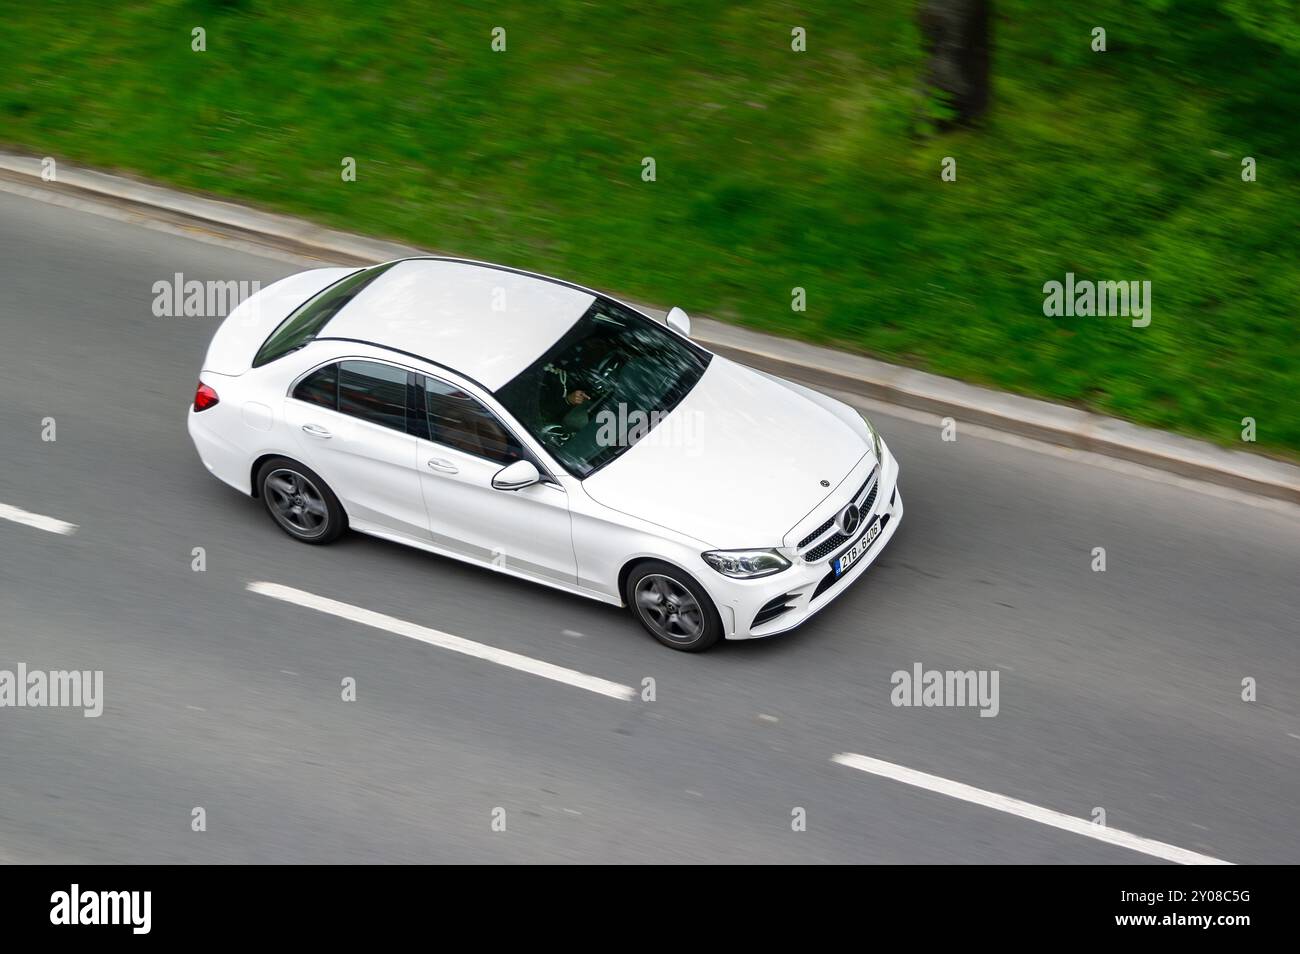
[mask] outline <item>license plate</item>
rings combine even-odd
[[[879,534],[881,527],[880,520],[876,520],[856,543],[836,560],[834,564],[834,570],[837,577],[841,576],[849,568],[867,551]]]

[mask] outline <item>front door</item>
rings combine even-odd
[[[464,556],[516,574],[571,586],[576,585],[576,569],[566,492],[556,484],[544,482],[511,492],[493,488],[492,477],[508,464],[530,456],[509,431],[481,402],[455,385],[427,376],[420,391],[424,400],[427,428],[417,444],[418,469],[433,542]]]

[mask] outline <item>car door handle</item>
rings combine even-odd
[[[322,439],[328,439],[332,437],[332,433],[324,427],[314,424],[304,424],[301,429],[310,436]]]
[[[429,467],[442,473],[453,474],[458,473],[458,468],[451,461],[446,459],[434,458],[427,461]]]

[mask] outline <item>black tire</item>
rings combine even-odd
[[[325,482],[312,470],[294,460],[286,458],[271,458],[260,467],[256,478],[259,495],[268,513],[281,529],[296,540],[313,545],[327,544],[337,539],[347,527],[346,515],[337,498]]]
[[[635,566],[627,578],[624,597],[633,614],[648,632],[662,644],[676,650],[687,652],[701,652],[713,646],[722,636],[721,620],[713,602],[701,586],[688,574],[674,566],[658,561],[646,561]],[[693,601],[698,613],[692,614],[686,593]]]

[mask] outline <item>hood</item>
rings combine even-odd
[[[784,534],[835,490],[860,460],[872,451],[865,427],[828,409],[829,399],[809,393],[714,354],[707,371],[688,396],[644,438],[582,483],[589,496],[603,505],[699,539],[713,547],[732,549],[782,546]]]

